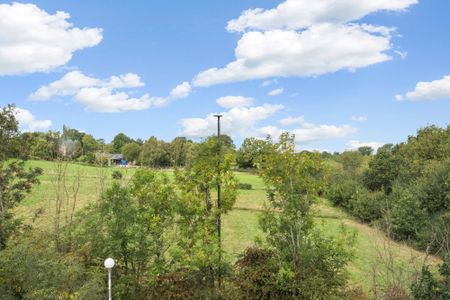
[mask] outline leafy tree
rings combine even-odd
[[[449,211],[450,207],[450,158],[444,161],[434,162],[429,164],[424,168],[422,176],[413,183],[416,188],[418,198],[422,208],[426,209],[428,213],[432,214],[438,212],[445,211]]]
[[[15,106],[9,105],[0,109],[0,162],[11,156],[14,148],[13,147],[15,138],[19,135],[18,127],[18,123],[15,117]]]
[[[130,142],[132,143],[125,144],[122,148],[122,152],[125,160],[129,161],[130,162],[135,162],[138,160],[141,150],[141,146],[138,144],[134,142]]]
[[[280,141],[273,145],[260,164],[260,174],[267,186],[270,204],[260,220],[263,231],[267,234],[267,242],[276,252],[279,257],[280,264],[277,273],[277,283],[290,298],[307,299],[325,299],[340,293],[345,286],[346,281],[345,266],[351,257],[346,245],[351,242],[346,235],[342,240],[323,237],[314,227],[313,216],[311,212],[311,208],[323,184],[324,166],[318,153],[295,153],[294,137],[285,133],[280,137]]]
[[[113,139],[111,145],[112,143],[112,149],[111,149],[113,153],[121,153],[122,151],[122,147],[127,144],[132,142],[132,139],[123,133],[118,133]]]
[[[398,177],[399,173],[400,161],[398,157],[394,152],[394,148],[391,144],[387,144],[380,148],[379,148],[377,153],[369,163],[369,168],[363,173],[362,181],[367,188],[373,191],[379,190],[383,190],[387,193],[391,192],[394,180]]]
[[[152,167],[165,167],[170,166],[169,149],[168,145],[163,141],[158,140],[156,137],[151,137],[143,144],[141,152],[139,156],[139,160],[140,164]]]
[[[171,163],[175,166],[182,166],[186,165],[187,157],[189,149],[192,143],[193,142],[188,140],[184,137],[177,137],[171,141],[170,146],[170,157]]]
[[[372,147],[368,146],[362,146],[358,148],[358,151],[361,155],[366,156],[370,156],[373,152],[374,151]]]
[[[261,155],[264,154],[265,149],[269,143],[267,141],[254,138],[246,138],[238,151],[236,159],[237,165],[241,168],[252,168],[256,167],[256,163]]]
[[[86,154],[94,152],[100,150],[100,145],[98,141],[90,134],[85,134],[82,138],[83,152],[86,156]]]
[[[442,278],[438,278],[435,274],[433,274],[430,270],[428,265],[424,265],[422,269],[419,277],[416,282],[412,285],[411,289],[414,299],[421,300],[426,300],[430,299],[441,300],[450,299],[450,253],[446,253],[444,256],[444,261],[439,267],[439,274]]]
[[[9,163],[0,162],[0,249],[3,249],[6,245],[7,239],[13,234],[20,224],[20,221],[14,218],[11,210],[25,198],[26,194],[31,192],[32,186],[39,183],[38,176],[42,173],[42,169],[37,168],[26,170],[24,161],[13,161]]]
[[[88,266],[97,266],[101,264],[105,257],[114,257],[117,264],[115,268],[116,282],[115,297],[121,299],[143,299],[149,282],[153,282],[157,277],[170,271],[173,261],[169,252],[174,242],[174,221],[177,198],[174,188],[166,175],[146,169],[141,169],[136,172],[131,181],[129,187],[122,187],[116,182],[105,193],[101,202],[85,210],[80,217],[80,223],[77,227],[77,248],[83,251]]]
[[[13,239],[6,249],[1,252],[0,259],[0,291],[1,299],[36,299],[104,299],[106,293],[105,288],[104,273],[102,269],[96,266],[87,270],[79,256],[61,254],[56,251],[52,238],[47,234],[37,231],[28,231],[18,239]]]
[[[342,163],[344,170],[351,173],[352,174],[358,174],[363,160],[363,156],[359,152],[355,151],[346,151],[339,155],[339,159],[338,160]]]
[[[7,239],[14,233],[20,224],[19,220],[15,219],[11,210],[24,199],[25,195],[30,192],[33,185],[39,182],[37,178],[42,172],[41,168],[26,169],[24,161],[11,161],[6,163],[4,160],[10,156],[11,146],[18,136],[18,129],[14,111],[14,106],[9,105],[0,110],[0,250],[6,246]]]
[[[237,191],[237,181],[232,171],[231,167],[234,160],[234,152],[226,145],[219,146],[217,138],[210,138],[199,145],[198,151],[192,166],[175,172],[177,185],[181,195],[179,225],[181,231],[179,241],[180,248],[187,252],[185,256],[189,257],[186,267],[191,270],[197,270],[198,278],[206,278],[205,284],[209,287],[214,287],[215,278],[222,274],[227,262],[221,259],[222,254],[217,242],[217,222],[220,215],[229,212],[236,201]],[[221,205],[219,209],[213,193],[220,182],[221,188]]]

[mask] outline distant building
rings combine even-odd
[[[122,166],[126,165],[126,161],[124,159],[122,154],[111,154],[109,158],[109,162],[108,163],[109,165],[118,166]]]

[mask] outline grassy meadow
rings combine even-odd
[[[382,232],[374,228],[356,221],[339,209],[334,207],[325,199],[321,199],[315,208],[316,220],[317,224],[325,234],[334,235],[338,233],[343,224],[347,229],[356,233],[355,255],[353,261],[349,266],[351,281],[354,285],[361,286],[366,290],[370,290],[374,273],[382,274],[383,266],[393,257],[396,262],[388,266],[394,268],[400,280],[412,272],[424,258],[424,254],[405,245],[394,242],[386,238]],[[235,260],[245,248],[252,245],[256,237],[264,237],[258,225],[258,215],[263,208],[266,197],[263,181],[256,175],[247,173],[235,172],[240,182],[252,184],[253,190],[240,190],[234,209],[228,214],[223,216],[223,246],[230,260]],[[41,167],[45,172],[40,178],[41,184],[35,187],[32,192],[15,211],[17,215],[33,226],[42,228],[51,227],[54,210],[55,188],[54,184],[55,170],[54,163],[43,161],[29,161],[28,165]],[[76,209],[98,200],[101,193],[101,176],[104,180],[104,189],[113,181],[111,175],[114,170],[122,171],[124,181],[129,180],[136,170],[132,168],[102,168],[73,164],[68,164],[66,176],[69,190],[79,175],[80,181],[80,186],[77,199]],[[430,257],[429,261],[434,264],[439,262],[438,258]],[[171,171],[166,172],[172,177]]]

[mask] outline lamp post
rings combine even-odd
[[[112,258],[108,258],[104,261],[104,265],[105,267],[108,271],[108,299],[111,300],[112,300],[112,289],[111,276],[112,268],[114,267],[115,263],[115,262]]]

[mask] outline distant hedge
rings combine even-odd
[[[238,188],[244,190],[252,190],[253,188],[251,184],[245,183],[239,183],[239,184]]]

